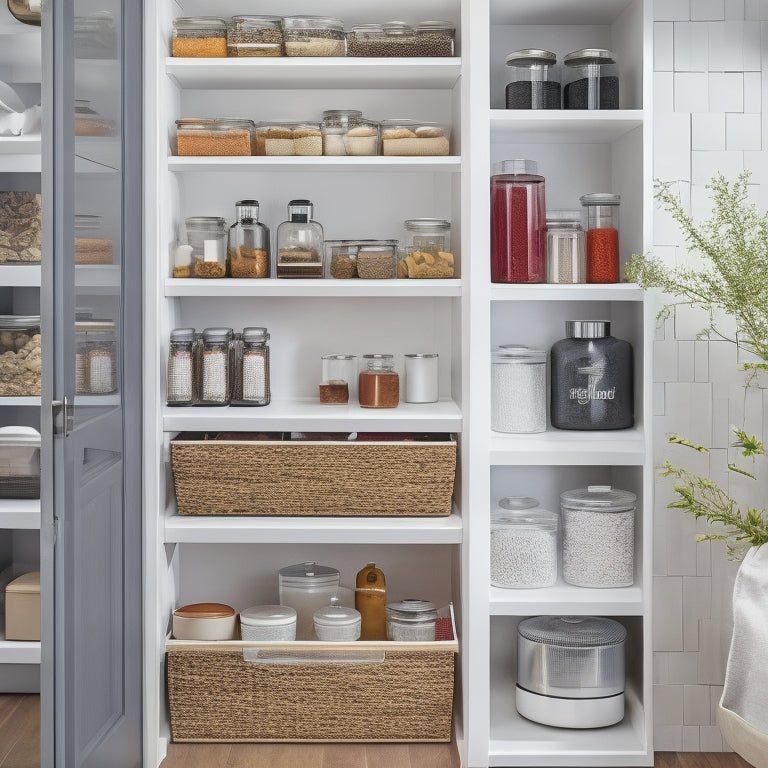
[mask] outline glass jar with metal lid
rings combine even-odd
[[[507,54],[506,65],[511,68],[511,80],[506,87],[506,109],[561,109],[561,92],[558,72],[556,66],[556,54],[542,49],[521,49]]]
[[[580,201],[586,212],[586,275],[588,283],[619,283],[620,272],[619,235],[619,225],[620,195],[611,193],[591,193],[580,196]]]
[[[203,330],[202,337],[202,348],[199,357],[200,374],[197,378],[200,392],[197,401],[200,405],[219,406],[228,405],[230,397],[229,374],[229,363],[230,345],[233,333],[231,328],[219,327],[211,327]]]
[[[222,278],[226,276],[227,270],[227,258],[226,254],[227,234],[224,218],[219,217],[197,216],[185,219],[186,240],[188,245],[193,249],[189,253],[191,264],[190,270],[193,277],[200,278]]]
[[[276,16],[254,15],[239,15],[232,17],[227,29],[227,55],[231,57],[274,57],[284,55],[284,50],[282,24],[282,17]]]
[[[166,388],[166,401],[169,406],[185,406],[193,404],[195,388],[194,383],[194,358],[195,328],[178,328],[171,331],[169,345]]]
[[[269,229],[259,221],[259,200],[248,199],[235,202],[235,223],[229,228],[228,239],[228,272],[232,278],[269,278],[271,270],[270,253],[270,236]]]
[[[359,639],[361,632],[361,613],[354,608],[340,605],[338,598],[331,598],[330,604],[315,611],[313,615],[314,632],[320,641],[343,642],[355,641]]]
[[[312,561],[283,567],[279,571],[279,600],[281,605],[286,605],[295,609],[297,613],[296,640],[314,640],[314,612],[329,604],[331,599],[338,596],[340,581],[340,573],[336,568],[320,565]]]
[[[390,408],[397,407],[399,403],[399,375],[395,370],[393,355],[363,355],[363,361],[367,367],[359,375],[358,380],[359,402],[360,406],[366,408]]]
[[[248,156],[255,154],[254,147],[255,124],[251,119],[228,118],[182,118],[176,120],[176,155],[181,156]]]
[[[76,393],[81,394],[109,394],[117,390],[117,349],[114,320],[89,319],[76,321],[75,325],[76,341]]]
[[[563,108],[590,110],[619,108],[619,78],[615,55],[608,49],[587,48],[568,53],[563,60],[565,67],[564,71]]]
[[[0,396],[37,396],[41,394],[41,372],[42,364],[41,349],[40,316],[0,315]]]
[[[546,431],[546,354],[544,350],[521,347],[494,350],[492,357],[491,378],[491,430],[507,433],[536,433]]]
[[[435,633],[437,618],[437,611],[435,606],[432,602],[420,599],[407,598],[399,602],[387,604],[386,611],[387,639],[395,641],[414,642],[430,642],[435,640]]]
[[[241,611],[240,618],[241,637],[243,641],[292,641],[296,639],[296,627],[297,613],[292,607],[283,605],[258,605]]]
[[[490,556],[491,584],[503,588],[538,588],[550,586],[557,581],[557,537],[559,516],[540,507],[536,498],[517,496],[502,498],[491,513]]]
[[[335,382],[337,385],[346,384],[346,398],[343,397],[343,387],[335,387],[337,397],[333,397],[334,391],[328,391],[329,397],[324,401],[342,404],[357,399],[357,391],[358,377],[356,356],[351,354],[323,354],[321,358],[321,383]],[[321,389],[321,402],[324,402],[323,393]]]
[[[403,221],[406,234],[404,244],[435,255],[439,252],[451,252],[451,224],[448,220],[433,218],[415,218]]]
[[[283,18],[283,26],[285,46],[285,51],[287,56],[313,57],[317,56],[330,57],[345,56],[346,48],[343,22],[336,18],[320,16],[288,16]]]
[[[232,388],[231,405],[244,406],[264,406],[270,404],[270,350],[268,344],[270,336],[265,327],[246,327],[238,339],[233,341],[231,378]]]
[[[171,45],[171,56],[176,57],[227,57],[227,24],[224,18],[205,16],[180,17],[173,20],[173,33]]]
[[[455,28],[452,23],[444,21],[423,21],[415,28],[401,21],[393,21],[380,24],[359,24],[352,27],[351,31],[347,32],[347,55],[355,57],[444,57],[453,55],[454,46]]]
[[[432,218],[407,219],[404,223],[405,234],[401,240],[400,257],[398,264],[398,277],[407,278],[451,278],[455,276],[454,256],[452,252],[450,239],[451,223],[447,220]]]
[[[629,491],[614,489],[609,486],[595,485],[564,492],[560,495],[563,530],[563,577],[566,582],[580,587],[630,587],[634,581],[634,521],[637,495]]]
[[[546,212],[547,247],[547,284],[571,284],[587,282],[586,236],[581,223],[581,213],[577,210],[555,210]]]

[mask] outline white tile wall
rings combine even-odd
[[[682,180],[679,189],[684,206],[697,218],[707,216],[711,206],[705,185],[718,170],[731,178],[743,169],[750,170],[750,197],[761,209],[768,209],[768,0],[654,0],[654,176],[666,180]],[[731,629],[731,596],[737,565],[727,560],[722,542],[695,542],[695,535],[707,526],[665,506],[674,498],[668,480],[657,479],[654,520],[654,737],[656,750],[728,751],[716,723],[716,707],[721,695]],[[768,390],[744,392],[735,347],[726,341],[696,340],[707,316],[683,307],[658,329],[654,346],[654,450],[657,465],[667,458],[726,485],[737,499],[755,500],[755,483],[728,472],[726,462],[739,458],[731,445],[731,425],[743,426],[752,434],[768,435]],[[676,225],[663,211],[654,211],[654,253],[670,264],[695,264],[699,256],[687,252]],[[685,457],[685,451],[667,444],[666,435],[676,431],[710,448],[710,454]],[[758,491],[768,496],[768,479],[762,479]]]

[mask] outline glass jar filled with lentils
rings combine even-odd
[[[285,52],[287,56],[312,57],[316,56],[331,57],[345,56],[346,48],[343,22],[339,19],[320,16],[288,16],[283,18],[283,25]]]
[[[227,55],[231,57],[276,57],[284,55],[284,50],[282,24],[282,18],[277,16],[241,15],[233,16],[227,30]]]
[[[171,47],[171,53],[173,57],[191,57],[200,58],[227,57],[227,25],[224,19],[216,17],[197,16],[195,17],[182,17],[174,19]]]

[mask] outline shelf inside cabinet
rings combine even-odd
[[[366,157],[304,156],[256,157],[248,156],[216,157],[168,156],[168,163],[170,171],[178,173],[189,172],[204,172],[239,171],[252,173],[259,171],[301,171],[307,173],[315,172],[340,171],[375,173],[432,172],[458,173],[461,169],[461,158],[457,156],[409,157],[370,156]]]
[[[462,427],[461,410],[455,402],[448,400],[425,404],[400,403],[396,408],[363,408],[356,404],[344,405],[322,405],[316,400],[274,400],[266,407],[164,407],[163,412],[163,428],[165,432],[238,430],[243,431],[359,431],[460,432]]]
[[[30,264],[16,263],[10,264],[6,263],[0,265],[0,286],[7,287],[39,287],[41,283],[41,268],[39,264]]]
[[[0,396],[0,406],[18,406],[41,407],[41,396]]]
[[[570,284],[566,285],[546,284],[495,284],[491,286],[490,297],[492,301],[617,301],[642,302],[644,297],[644,291],[635,284],[624,283],[614,284]]]
[[[497,142],[531,143],[535,144],[554,143],[576,144],[609,143],[615,141],[631,131],[642,126],[644,118],[644,110],[531,110],[505,110],[491,109],[490,114],[491,140]]]
[[[40,499],[0,499],[0,529],[26,529],[31,530],[40,528],[41,514]]]
[[[462,520],[457,513],[444,517],[265,517],[219,516],[206,517],[170,515],[165,520],[165,543],[248,543],[411,544],[457,544],[462,542]]]
[[[75,265],[75,285],[77,290],[92,295],[113,295],[119,292],[121,277],[121,270],[120,265]]]
[[[5,640],[4,626],[0,625],[0,665],[5,664],[39,664],[41,660],[41,643],[38,641],[11,641]]]
[[[596,465],[641,466],[645,460],[645,440],[642,428],[637,426],[629,429],[609,431],[576,431],[549,429],[545,433],[507,435],[493,432],[490,441],[490,461],[492,465]]]
[[[0,173],[39,173],[41,169],[41,140],[39,136],[23,136],[0,137]]]
[[[461,281],[457,279],[344,280],[324,279],[234,279],[228,278],[215,280],[167,278],[165,282],[165,297],[184,296],[232,297],[236,296],[293,297],[297,296],[316,297],[454,297],[461,295]]]
[[[183,89],[306,89],[316,87],[346,89],[363,88],[372,89],[451,89],[458,82],[461,72],[461,60],[457,58],[329,58],[316,57],[311,59],[286,57],[277,59],[262,58],[187,59],[168,57],[166,61],[166,73]]]

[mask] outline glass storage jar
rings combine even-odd
[[[282,17],[276,16],[254,15],[240,15],[232,17],[227,29],[227,55],[231,57],[275,57],[284,55],[282,23]]]
[[[567,491],[561,494],[561,505],[563,532],[563,578],[567,583],[583,587],[621,587],[632,586],[634,579],[634,524],[636,497],[634,493],[605,486],[589,486],[584,488]]]
[[[493,352],[491,374],[491,429],[498,432],[511,433],[537,433],[546,431],[546,351],[524,347],[516,348],[510,347],[506,349],[498,349]]]
[[[547,248],[547,284],[574,284],[587,282],[586,245],[585,233],[581,224],[581,215],[579,211],[562,210],[548,212],[546,216]]]
[[[240,614],[241,637],[243,641],[276,641],[289,642],[296,640],[296,631],[297,613],[292,607],[281,605],[259,605],[243,610]]]
[[[320,398],[320,403],[345,404],[351,399],[357,399],[357,381],[356,356],[349,354],[322,354]],[[335,385],[322,388],[322,384]]]
[[[380,122],[381,154],[387,156],[448,156],[450,147],[450,129],[449,125],[432,122],[422,122],[410,119],[387,119]]]
[[[180,17],[173,20],[173,33],[171,47],[171,56],[176,57],[227,57],[227,25],[225,19],[216,17],[202,16]]]
[[[557,579],[557,535],[559,518],[557,514],[541,508],[538,501],[530,497],[515,496],[503,498],[498,502],[498,507],[491,512],[490,543],[490,568],[492,585],[505,588],[539,588],[553,585]]]
[[[340,585],[340,572],[332,567],[320,565],[312,561],[283,567],[279,571],[279,604],[295,608],[297,615],[296,640],[314,640],[314,612],[329,604],[331,599],[338,596]]]
[[[271,270],[270,259],[270,236],[269,229],[259,221],[259,200],[242,200],[235,203],[235,223],[229,228],[228,247],[228,271],[232,278],[269,278]]]
[[[561,109],[561,92],[558,72],[556,68],[556,54],[542,49],[522,49],[509,53],[506,58],[506,65],[511,68],[511,80],[506,87],[506,109]]]
[[[227,233],[224,219],[220,217],[197,216],[185,219],[185,226],[187,243],[192,249],[189,255],[191,262],[190,272],[193,277],[200,278],[222,278],[226,276],[227,270],[226,246],[227,242]]]
[[[349,279],[357,277],[356,259],[360,241],[356,240],[325,240],[326,253],[325,264],[327,278],[342,279]]]
[[[354,122],[362,118],[362,112],[358,110],[323,110],[320,126],[322,135],[323,155],[330,156],[343,156],[347,154],[344,144],[344,136]]]
[[[610,336],[610,321],[566,321],[566,338],[555,343],[551,350],[551,397],[550,412],[552,425],[560,429],[583,430],[605,430],[630,428],[634,425],[633,352],[630,342]]]
[[[41,392],[41,370],[42,366],[41,351],[40,316],[28,316],[0,315],[0,396],[16,397],[21,396],[39,396]]]
[[[0,499],[40,499],[40,457],[41,435],[35,428],[24,426],[2,426],[0,430]]]
[[[231,406],[264,406],[270,404],[270,350],[267,342],[270,336],[265,327],[247,327],[233,344],[231,380],[232,386]]]
[[[619,109],[619,80],[615,54],[606,49],[587,48],[575,51],[566,55],[563,60],[565,66],[564,75],[563,108],[568,109],[596,110],[601,109]]]
[[[200,405],[215,406],[229,405],[230,390],[229,383],[229,363],[230,345],[232,338],[232,328],[212,327],[202,330],[202,348],[199,356],[200,373],[197,377],[200,390],[199,398],[195,398]]]
[[[282,121],[258,122],[255,129],[255,149],[254,154],[258,156],[319,156],[323,154],[323,140],[319,123],[309,122]]]
[[[347,44],[347,56],[355,57],[453,57],[455,32],[455,27],[448,21],[423,21],[415,28],[403,22],[393,21],[380,24],[371,23],[354,25],[346,34]]]
[[[74,250],[75,264],[113,264],[113,245],[112,240],[106,237],[102,225],[102,217],[95,215],[86,215],[76,214],[74,224]]]
[[[42,198],[40,194],[26,191],[0,191],[0,264],[11,263],[40,264],[42,255]]]
[[[249,156],[256,153],[253,150],[255,126],[252,120],[229,118],[182,118],[176,120],[176,155],[181,156]]]
[[[619,283],[619,219],[620,195],[609,193],[591,193],[581,196],[580,201],[586,212],[586,274],[588,283]]]
[[[192,405],[194,401],[194,358],[195,328],[179,328],[171,331],[169,345],[166,386],[167,390],[167,396],[166,401],[169,406],[183,406]]]
[[[405,371],[405,390],[404,401],[410,403],[420,403],[437,402],[439,398],[438,353],[409,353],[404,355]]]
[[[427,642],[434,641],[437,618],[437,610],[432,602],[419,599],[408,598],[399,602],[387,604],[386,609],[387,639],[392,641],[415,642]]]
[[[491,178],[491,281],[497,283],[543,283],[546,277],[546,241],[545,178],[537,174],[537,165],[535,161],[520,159],[502,161],[494,166],[494,174]]]
[[[343,21],[338,19],[320,16],[288,16],[283,19],[285,50],[287,56],[312,57],[320,56],[325,57],[345,56],[346,47]]]
[[[278,251],[276,273],[277,278],[323,278],[323,229],[319,223],[312,220],[313,206],[310,200],[299,199],[288,202],[288,220],[280,224],[277,231],[277,245]]]
[[[340,605],[337,598],[332,598],[330,604],[315,611],[313,615],[313,621],[315,634],[320,641],[347,642],[359,640],[361,632],[361,613],[354,608]]]
[[[394,361],[391,355],[364,355],[363,358],[366,364],[366,369],[359,374],[358,383],[359,403],[361,407],[370,408],[390,408],[397,407],[399,403],[399,375],[394,369]]]
[[[396,255],[397,241],[359,241],[358,249],[356,257],[356,264],[357,276],[361,279],[394,279],[397,275],[397,259]]]
[[[451,250],[451,223],[447,220],[432,218],[417,218],[404,221],[405,235],[402,242],[401,258],[398,264],[398,277],[413,278],[453,278],[455,273],[454,256]]]
[[[76,349],[76,393],[81,394],[108,394],[117,390],[117,347],[114,321],[97,319],[75,321]]]

